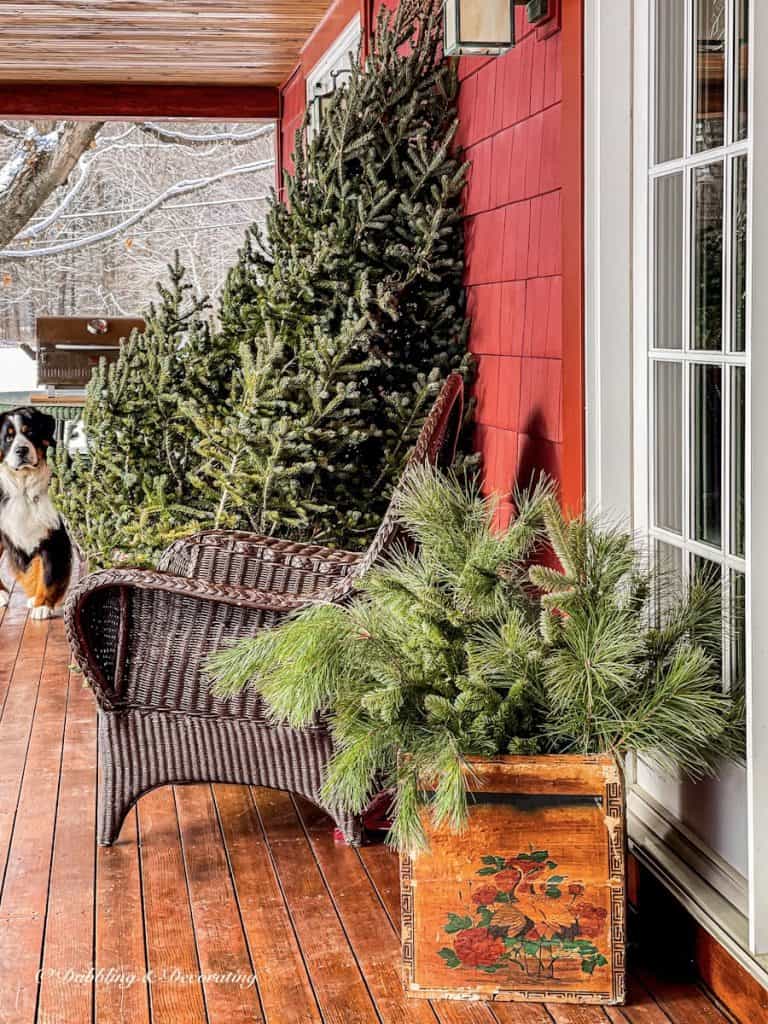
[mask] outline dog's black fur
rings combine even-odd
[[[0,554],[4,550],[7,555],[14,575],[25,590],[34,617],[46,618],[65,594],[70,578],[72,565],[72,549],[70,539],[48,495],[50,468],[47,463],[47,455],[55,447],[55,419],[31,407],[22,406],[0,416]],[[0,583],[0,604],[7,604],[7,593]]]

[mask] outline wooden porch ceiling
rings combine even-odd
[[[67,81],[102,83],[200,84],[278,86],[296,63],[302,45],[327,10],[330,0],[116,0],[23,0],[0,3],[0,81],[33,83]]]

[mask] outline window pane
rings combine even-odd
[[[656,104],[654,162],[659,163],[683,156],[683,147],[685,118],[684,109],[684,71],[685,21],[686,5],[682,3],[671,3],[667,0],[657,0],[655,14],[655,88]]]
[[[731,553],[744,558],[745,552],[745,367],[732,367],[731,372],[731,423],[730,446],[731,481]]]
[[[723,163],[720,162],[693,169],[694,264],[693,297],[693,347],[697,349],[716,350],[721,348],[722,324],[723,207]]]
[[[682,347],[682,328],[681,297],[683,290],[683,176],[681,172],[656,179],[654,196],[655,222],[655,271],[655,317],[654,346],[665,349],[678,349]]]
[[[736,140],[746,139],[748,132],[748,84],[749,62],[749,0],[736,0],[735,9],[735,58],[734,62],[735,84],[735,117],[734,132]]]
[[[745,599],[746,591],[744,574],[732,570],[730,574],[731,622],[731,664],[730,687],[731,692],[740,695],[744,693],[746,674],[746,636],[745,613]]]
[[[682,533],[682,511],[683,507],[682,490],[683,469],[682,456],[683,427],[682,404],[682,367],[680,363],[657,361],[654,365],[655,416],[654,421],[655,449],[655,525],[678,533]]]
[[[720,548],[721,542],[721,491],[722,469],[721,434],[722,422],[722,369],[718,366],[695,365],[692,369],[693,429],[692,450],[693,490],[692,494],[694,538]]]
[[[697,577],[710,584],[718,590],[722,605],[722,566],[699,556],[693,556],[691,566],[692,573]],[[723,662],[722,651],[722,633],[717,648],[714,653],[715,661],[718,672],[722,677]]]
[[[733,351],[742,352],[746,351],[746,274],[747,252],[747,156],[736,157],[733,163],[733,201],[732,205],[733,229],[732,245],[733,279],[733,306],[731,347]]]
[[[726,0],[696,0],[694,37],[695,41],[695,92],[696,102],[694,148],[697,152],[723,145],[724,141]],[[686,6],[679,0],[674,0],[671,6]]]
[[[655,588],[654,599],[654,618],[657,626],[661,625],[661,621],[664,616],[675,609],[679,601],[681,592],[683,572],[683,550],[677,547],[661,541],[656,541],[654,551]]]
[[[655,552],[656,567],[659,572],[670,576],[673,580],[682,578],[683,564],[683,553],[682,549],[670,544],[657,540]]]

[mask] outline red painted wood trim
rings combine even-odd
[[[110,85],[81,83],[27,83],[2,82],[0,86],[0,118],[89,119],[107,118],[124,120],[166,117],[242,120],[250,118],[278,118],[280,108],[279,88],[267,86]]]
[[[278,100],[279,109],[276,127],[275,180],[275,185],[276,191],[279,195],[282,189],[284,164],[283,153],[283,141],[284,99],[282,89],[279,89]]]
[[[376,21],[374,10],[375,0],[362,0],[362,55],[364,60],[370,52]]]
[[[583,139],[584,110],[583,95],[584,58],[583,21],[583,0],[562,0],[562,79],[563,85],[561,138],[562,194],[563,344],[563,400],[562,404],[563,446],[561,493],[563,507],[576,515],[583,510],[586,484],[585,463],[584,309]]]
[[[297,64],[279,90],[279,113],[276,128],[276,190],[279,197],[283,200],[284,194],[285,147],[284,130],[284,101],[285,91],[295,76],[301,72],[301,64]]]
[[[365,8],[367,0],[336,0],[304,44],[301,51],[301,63],[306,76],[315,64],[319,61],[340,35],[343,30],[358,13],[361,18],[361,25],[364,26],[366,21]]]

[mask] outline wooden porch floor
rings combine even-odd
[[[94,703],[80,676],[70,672],[62,621],[29,621],[21,596],[15,593],[0,623],[0,1020],[4,1024],[205,1024],[324,1022],[333,1024],[604,1024],[608,1021],[638,1024],[723,1024],[728,1019],[696,985],[659,980],[636,968],[631,976],[629,1004],[624,1009],[413,1002],[404,998],[398,974],[398,880],[396,859],[381,845],[357,851],[334,845],[328,821],[312,807],[283,793],[224,786],[164,788],[144,797],[126,823],[119,842],[110,850],[95,847],[96,741]]]

